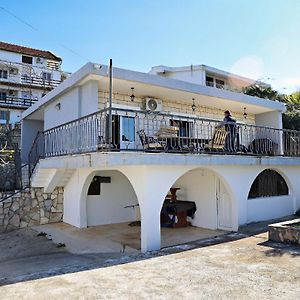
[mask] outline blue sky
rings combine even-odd
[[[68,71],[75,71],[88,61],[106,64],[111,57],[115,66],[146,72],[153,66],[162,64],[172,66],[180,66],[194,64],[204,64],[258,79],[264,79],[278,89],[290,91],[300,87],[300,1],[296,0],[155,0],[56,0],[47,1],[26,0],[1,0],[0,5],[33,26],[33,29],[20,22],[1,9],[0,27],[1,40],[4,41],[53,51],[63,58],[63,68]]]

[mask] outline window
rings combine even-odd
[[[89,187],[88,191],[88,195],[100,195],[101,186],[100,183],[100,178],[102,177],[98,176],[94,176],[92,181]]]
[[[42,74],[42,78],[45,80],[50,81],[52,78],[52,74],[47,72],[43,72]]]
[[[0,78],[7,79],[8,77],[8,71],[6,70],[0,70]]]
[[[22,63],[31,64],[33,63],[33,58],[29,56],[24,56],[23,54],[22,59]]]
[[[101,193],[101,183],[111,183],[111,177],[94,176],[92,181],[89,187],[88,191],[88,195],[100,195]]]
[[[216,87],[219,88],[224,88],[225,82],[224,80],[216,79]]]
[[[6,92],[2,91],[0,91],[0,100],[6,100],[7,94]]]
[[[262,197],[268,197],[277,196],[288,195],[289,191],[288,192],[288,187],[283,177],[277,172],[273,170],[269,169],[262,171],[258,176],[257,176],[252,185],[248,196],[248,199],[252,199]]]
[[[3,120],[8,121],[9,119],[9,111],[6,111],[0,110],[0,120]]]
[[[214,78],[209,76],[206,76],[206,85],[209,86],[213,87],[214,85]]]
[[[179,128],[179,136],[182,137],[191,137],[192,135],[192,122],[185,121],[179,120],[172,120],[174,119],[170,120],[170,126],[175,126]]]
[[[133,117],[122,116],[122,141],[129,142],[134,142],[135,140],[135,118]]]

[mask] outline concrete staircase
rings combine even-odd
[[[34,187],[43,187],[46,194],[47,193],[51,193],[57,187],[64,187],[72,176],[75,171],[75,169],[59,169],[45,168],[41,168],[38,163],[31,177],[31,186]]]

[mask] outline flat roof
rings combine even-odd
[[[230,100],[233,102],[237,102],[266,108],[270,111],[285,111],[285,107],[283,103],[260,98],[251,96],[241,93],[234,92],[226,90],[213,88],[179,80],[173,79],[151,74],[118,68],[113,68],[113,77],[116,81],[129,82],[129,83],[134,82],[145,85],[155,86],[158,88],[165,88],[171,90],[177,90],[177,91]],[[104,65],[101,65],[89,62],[69,77],[57,87],[46,95],[25,111],[24,111],[21,118],[25,118],[38,110],[43,108],[49,103],[61,95],[67,92],[75,86],[83,83],[88,80],[93,80],[108,79],[108,66]]]

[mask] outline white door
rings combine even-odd
[[[218,229],[228,230],[232,230],[232,203],[224,185],[223,184],[219,179],[217,179],[216,184],[216,190],[217,210],[217,225]]]

